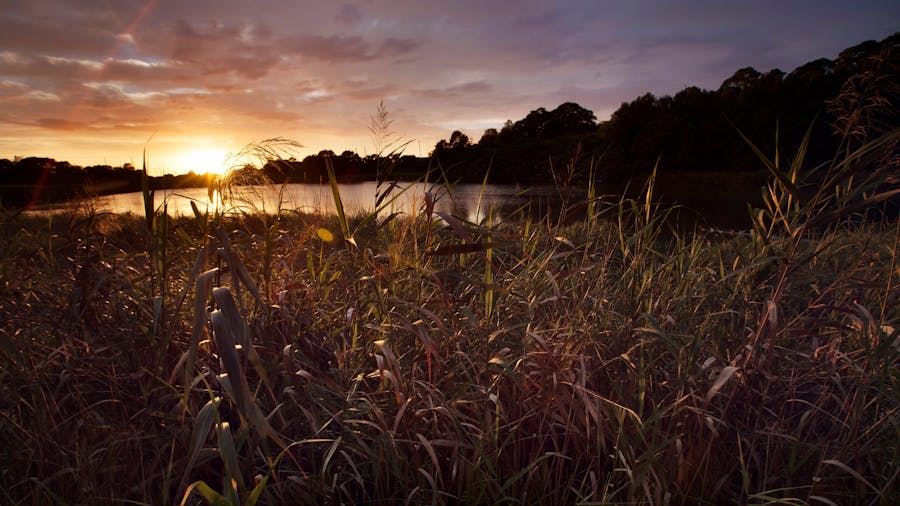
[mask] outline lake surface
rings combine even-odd
[[[502,185],[457,184],[452,186],[401,182],[382,203],[379,215],[385,217],[392,213],[417,215],[423,212],[427,194],[434,200],[434,210],[445,212],[477,223],[490,214],[494,220],[503,220],[525,214],[539,220],[548,216],[554,221],[564,214],[566,220],[584,218],[586,193],[585,189],[569,189],[565,194],[553,186],[526,187]],[[169,215],[192,215],[192,201],[201,212],[221,212],[225,213],[295,211],[307,213],[336,213],[332,188],[326,184],[287,184],[289,185],[241,186],[228,188],[221,194],[214,192],[211,200],[207,187],[155,191],[155,208],[161,211],[164,205]],[[735,230],[748,229],[750,225],[746,208],[748,201],[755,207],[760,206],[758,189],[746,184],[699,183],[695,180],[688,183],[671,180],[660,182],[654,194],[667,204],[679,203],[680,207],[667,218],[680,227],[700,226]],[[384,192],[386,183],[379,188],[375,182],[338,185],[345,212],[349,215],[374,212],[378,190]],[[143,194],[135,192],[91,198],[89,203],[97,211],[144,214]],[[609,203],[619,201],[620,188],[600,189]],[[48,210],[72,207],[80,204],[64,204]],[[641,195],[635,194],[631,198],[641,199]]]
[[[434,201],[434,211],[443,211],[476,222],[493,212],[498,219],[514,213],[526,205],[538,203],[544,208],[555,208],[561,201],[561,193],[554,187],[521,187],[497,185],[459,184],[448,187],[441,185],[427,185],[423,183],[399,183],[383,201],[379,215],[386,216],[395,212],[415,215],[423,212],[427,193]],[[308,184],[287,184],[289,185],[247,186],[233,187],[221,193],[215,192],[211,201],[207,188],[198,188],[155,191],[154,206],[160,210],[164,204],[169,215],[192,215],[191,201],[203,212],[219,210],[226,213],[252,212],[257,211],[273,213],[280,209],[314,213],[335,213],[335,203],[330,185]],[[340,195],[345,212],[350,215],[375,211],[378,188],[375,182],[364,183],[339,185]],[[97,197],[91,200],[94,210],[110,212],[144,214],[143,194],[135,192]],[[383,193],[387,182],[380,187]]]

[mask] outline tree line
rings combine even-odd
[[[823,58],[806,63],[788,74],[778,69],[761,72],[749,66],[738,70],[713,91],[689,86],[672,96],[657,97],[649,92],[619,107],[606,122],[597,124],[592,112],[574,103],[565,103],[551,111],[539,108],[517,122],[508,121],[501,130],[487,129],[476,144],[459,131],[438,142],[432,154],[452,176],[480,179],[489,166],[494,181],[513,183],[543,183],[569,179],[579,183],[592,174],[604,182],[613,184],[648,175],[656,166],[662,174],[692,173],[739,174],[761,170],[760,162],[741,134],[751,140],[763,153],[773,157],[777,148],[783,158],[792,157],[811,128],[805,159],[810,167],[831,160],[842,145],[848,147],[897,127],[900,62],[900,32],[880,41],[867,41],[842,51],[835,60]]]
[[[260,175],[275,183],[316,183],[326,181],[329,163],[341,183],[381,179],[415,180],[430,171],[432,180],[479,182],[485,180],[500,184],[584,184],[590,176],[612,185],[647,176],[655,166],[661,174],[704,173],[722,176],[745,174],[761,169],[759,161],[740,135],[752,140],[764,153],[790,157],[811,128],[805,160],[814,165],[834,158],[836,151],[897,127],[900,62],[898,55],[899,33],[880,41],[867,41],[842,51],[835,60],[822,58],[807,63],[788,73],[777,69],[761,72],[749,66],[738,70],[713,91],[689,86],[672,96],[655,96],[649,92],[621,105],[607,121],[598,123],[592,111],[570,101],[553,109],[537,108],[518,121],[508,121],[500,128],[487,128],[476,143],[460,130],[437,142],[427,158],[395,153],[362,157],[354,152],[324,150],[301,159],[271,159],[260,167],[249,165],[232,172],[236,180],[258,181]],[[15,161],[0,160],[0,198],[3,205],[19,207],[43,201],[59,200],[91,194],[106,194],[141,190],[141,172],[128,165],[123,167],[95,166],[83,168],[48,158],[33,157]],[[150,178],[151,188],[206,187],[213,175],[191,173]]]
[[[0,206],[10,208],[30,207],[37,204],[64,201],[88,196],[105,195],[141,191],[143,172],[135,169],[131,164],[115,167],[108,165],[96,165],[83,167],[45,157],[27,157],[13,161],[6,159],[0,159]],[[150,189],[206,187],[215,175],[190,173],[175,175],[169,174],[148,178]]]

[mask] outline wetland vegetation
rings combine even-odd
[[[155,204],[143,170],[145,209],[140,215],[98,212],[88,207],[49,215],[5,210],[0,222],[0,480],[0,502],[7,504],[528,504],[896,504],[900,498],[900,263],[897,258],[900,223],[895,215],[898,131],[851,107],[832,123],[844,133],[832,159],[822,162],[805,156],[814,136],[812,127],[795,143],[770,149],[742,140],[768,178],[758,204],[748,209],[748,230],[734,233],[671,225],[673,209],[657,202],[658,178],[652,170],[634,192],[604,199],[587,167],[586,194],[561,203],[579,213],[530,213],[526,207],[500,221],[489,211],[471,220],[437,208],[430,195],[412,213],[345,213],[335,171],[326,163],[334,213],[302,213],[285,208],[228,212],[234,201],[176,218]],[[386,182],[377,186],[377,206],[387,205],[398,190]]]

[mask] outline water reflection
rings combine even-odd
[[[478,223],[489,215],[496,221],[527,217],[534,220],[548,219],[553,223],[564,223],[585,218],[588,205],[586,201],[587,192],[583,189],[571,188],[565,194],[553,186],[522,187],[498,185],[458,184],[450,186],[419,183],[400,183],[383,202],[379,213],[382,218],[396,212],[414,216],[422,213],[427,193],[435,200],[434,211],[443,212]],[[164,204],[169,215],[192,215],[191,202],[202,212],[234,214],[260,212],[296,211],[308,213],[335,213],[334,199],[330,185],[308,184],[291,184],[282,186],[237,186],[225,191],[223,195],[212,193],[212,200],[206,188],[156,191],[154,207],[161,209]],[[714,185],[692,186],[689,191],[678,192],[676,186],[668,185],[661,192],[664,205],[679,204],[677,208],[666,215],[667,221],[678,228],[688,230],[696,225],[736,230],[749,228],[747,201],[754,207],[760,207],[746,191]],[[345,212],[349,215],[371,213],[376,207],[377,184],[373,182],[338,185]],[[90,205],[94,210],[143,215],[144,211],[142,193],[136,192],[99,197],[91,200]],[[619,201],[621,189],[611,188],[599,192],[606,197],[595,208],[595,212]],[[627,197],[642,200],[642,195],[634,194]],[[79,204],[64,204],[62,208],[73,207]],[[616,216],[607,212],[603,216]]]
[[[435,211],[442,211],[476,222],[480,221],[492,211],[497,219],[519,213],[527,204],[558,201],[558,191],[553,187],[532,187],[526,188],[496,185],[458,184],[451,187],[413,183],[400,183],[381,204],[380,216],[385,216],[396,212],[414,215],[422,213],[427,191],[435,201]],[[156,191],[154,206],[160,208],[165,204],[169,215],[192,215],[192,201],[201,212],[222,212],[226,213],[257,212],[275,213],[282,209],[313,213],[332,213],[336,210],[330,185],[304,184],[290,184],[282,186],[242,186],[230,188],[222,194],[214,192],[211,199],[206,188]],[[347,214],[369,213],[376,209],[376,182],[339,185],[341,201]],[[136,192],[99,197],[93,201],[94,209],[119,213],[144,214],[143,194]]]

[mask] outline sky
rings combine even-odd
[[[298,158],[327,149],[372,154],[378,145],[369,128],[381,102],[389,113],[391,138],[408,155],[427,156],[436,142],[458,128],[476,141],[486,129],[523,118],[531,110],[572,101],[594,111],[599,121],[607,120],[621,104],[648,92],[661,97],[691,86],[714,89],[741,67],[790,70],[818,57],[835,58],[842,49],[870,39],[882,39],[900,30],[900,4],[895,0],[735,1],[643,0],[337,1],[257,0],[3,0],[0,15],[0,157],[45,156],[81,165],[133,163],[139,167],[146,147],[151,174],[216,171],[237,159],[225,157],[268,138],[286,138],[303,145],[287,153]]]

